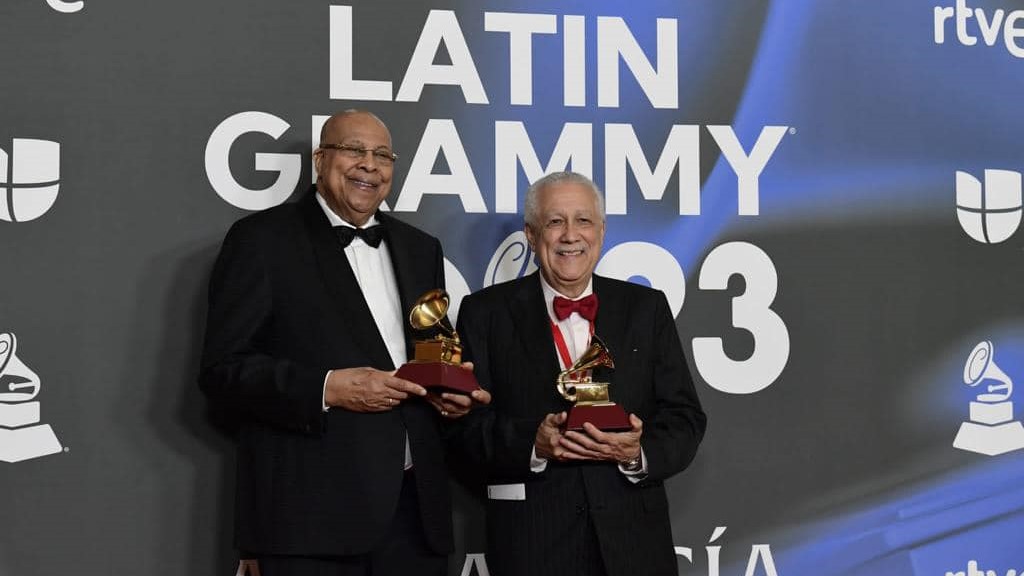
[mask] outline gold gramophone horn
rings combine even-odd
[[[607,346],[595,335],[594,335],[589,346],[571,367],[568,372],[576,372],[589,369],[596,367],[606,367],[614,369],[614,364]]]
[[[559,373],[556,384],[556,389],[566,399],[573,402],[577,402],[577,387],[592,387],[590,376],[573,378],[574,374],[596,367],[606,367],[614,369],[614,364],[607,346],[594,334],[590,344],[577,361],[568,369]],[[599,386],[606,388],[606,383]]]
[[[414,330],[425,330],[436,326],[449,336],[454,336],[455,332],[446,316],[449,306],[449,296],[444,289],[434,289],[427,292],[420,297],[410,312],[409,321]]]

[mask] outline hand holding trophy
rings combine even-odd
[[[462,394],[470,394],[480,388],[471,370],[461,366],[462,347],[459,337],[446,316],[449,306],[449,296],[444,289],[432,289],[419,298],[409,314],[409,321],[414,330],[421,331],[437,328],[442,332],[430,340],[419,340],[415,342],[414,359],[398,369],[396,376],[416,383],[427,388],[439,388]]]
[[[621,406],[609,400],[608,383],[593,383],[590,369],[601,366],[614,369],[614,363],[606,346],[595,334],[588,348],[570,368],[559,373],[557,380],[556,387],[561,396],[575,404],[569,411],[565,426],[567,431],[582,431],[584,423],[589,422],[602,431],[620,431],[631,430],[632,426],[628,416]]]

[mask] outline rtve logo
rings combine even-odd
[[[1012,236],[1019,226],[1022,218],[1022,175],[1018,172],[1006,170],[984,170],[984,184],[972,175],[962,171],[956,171],[956,194],[957,216],[963,230],[976,241],[991,244],[1002,242]]]
[[[956,0],[956,7],[935,6],[934,11],[934,43],[944,44],[947,30],[955,33],[956,41],[965,46],[975,46],[978,40],[976,33],[980,33],[981,38],[987,46],[994,46],[999,39],[1001,33],[1003,45],[1010,54],[1018,58],[1024,58],[1024,10],[1014,10],[1008,13],[1002,9],[996,9],[989,15],[981,8],[969,8],[964,0]]]
[[[46,0],[47,4],[53,9],[62,13],[74,13],[83,9],[84,5],[84,1],[80,0],[69,2],[62,0]]]
[[[59,190],[60,154],[60,144],[52,141],[14,138],[12,142],[11,155],[0,148],[0,219],[10,222],[23,222],[38,218],[51,208],[56,199]]]

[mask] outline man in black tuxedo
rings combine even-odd
[[[199,384],[214,401],[239,419],[236,513],[236,543],[246,557],[257,559],[262,575],[443,575],[453,546],[450,499],[437,417],[457,419],[468,412],[473,400],[486,404],[490,396],[482,390],[473,397],[429,394],[423,387],[394,376],[392,371],[409,357],[414,335],[404,316],[423,292],[444,286],[442,251],[438,240],[377,210],[390,190],[395,159],[388,128],[371,113],[350,110],[332,116],[325,124],[314,157],[318,182],[304,199],[240,219],[227,233],[211,279],[206,337]]]
[[[663,576],[677,573],[664,480],[688,467],[702,438],[707,423],[687,367],[677,331],[663,292],[594,275],[605,232],[604,200],[591,180],[573,172],[547,175],[529,188],[525,203],[525,233],[540,262],[540,273],[489,287],[462,300],[458,329],[480,384],[494,396],[491,405],[470,414],[456,425],[461,446],[488,470],[487,559],[492,576]],[[630,431],[604,432],[587,423],[583,432],[565,431],[568,403],[555,391],[556,376],[580,357],[594,333],[608,346],[616,368],[594,380],[610,382],[611,399],[629,412]]]

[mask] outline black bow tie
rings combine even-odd
[[[347,247],[355,237],[359,237],[368,245],[373,248],[378,248],[386,233],[383,226],[378,224],[367,228],[357,228],[342,225],[333,227],[334,230],[343,248]]]

